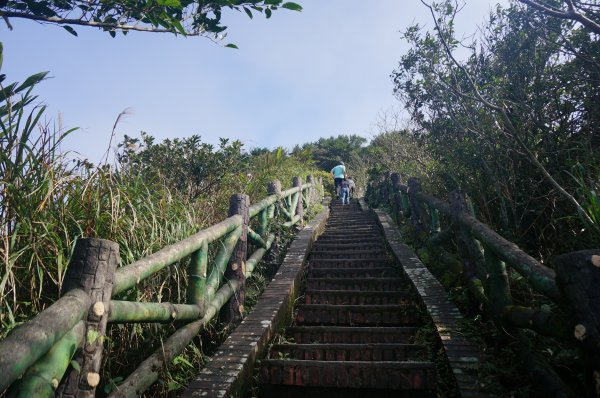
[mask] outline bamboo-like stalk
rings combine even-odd
[[[117,270],[115,277],[115,284],[113,290],[113,297],[126,290],[134,286],[142,280],[170,265],[201,248],[203,241],[210,243],[229,233],[242,224],[242,216],[232,216],[221,222],[203,230],[177,243],[167,246],[160,250],[146,257]]]
[[[275,234],[270,234],[267,239],[265,243],[266,243],[265,248],[259,248],[247,259],[246,264],[246,269],[245,276],[250,277],[254,269],[258,263],[264,255],[270,248],[275,238]]]
[[[278,200],[278,196],[276,195],[271,195],[253,205],[249,207],[249,214],[250,218],[254,217],[262,211],[276,203]]]
[[[77,348],[82,347],[85,331],[85,325],[84,321],[80,321],[68,332],[42,357],[32,366],[28,369],[24,376],[16,383],[12,385],[8,396],[16,398],[28,398],[32,397],[41,398],[53,398],[55,395],[55,390],[69,365],[72,358]]]
[[[263,238],[267,236],[269,228],[269,211],[268,206],[267,206],[258,213],[258,220],[259,224],[258,228],[256,232]]]
[[[300,217],[299,215],[295,215],[291,220],[282,224],[282,226],[287,228],[291,227],[300,221]]]
[[[83,290],[73,289],[45,310],[38,314],[35,318],[13,330],[0,344],[0,391],[4,391],[10,385],[45,354],[68,332],[84,317],[90,306],[90,298]]]
[[[207,308],[203,318],[194,322],[188,324],[179,329],[172,335],[149,357],[140,364],[127,378],[124,382],[117,387],[109,396],[109,398],[131,398],[138,397],[157,380],[163,368],[177,355],[181,352],[194,337],[196,337],[201,328],[211,320],[239,287],[236,281],[231,281],[220,288]]]
[[[111,300],[108,321],[112,323],[134,323],[155,322],[166,323],[174,321],[189,321],[199,319],[202,315],[199,307],[192,304],[175,304],[167,302],[159,303],[133,302],[127,301]]]
[[[252,244],[253,244],[259,247],[264,248],[266,245],[266,243],[259,233],[256,232],[249,227],[248,230],[248,238]]]
[[[200,249],[193,253],[190,260],[188,275],[189,275],[189,284],[187,290],[187,301],[189,304],[193,304],[199,307],[202,313],[204,310],[204,296],[206,288],[206,284],[208,263],[208,242],[204,240]]]
[[[510,305],[505,307],[502,313],[503,320],[512,325],[521,328],[533,330],[545,336],[556,337],[564,339],[572,338],[573,322],[567,317],[561,314],[548,310],[532,308],[514,305]]]
[[[242,226],[239,226],[226,237],[223,246],[215,257],[212,263],[211,271],[206,283],[206,296],[207,302],[210,302],[222,281],[227,264],[237,242],[242,233]]]

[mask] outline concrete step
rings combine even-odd
[[[365,278],[367,277],[347,278],[341,279],[338,277],[311,278],[306,281],[307,290],[341,290],[364,291],[404,291],[406,284],[406,279],[397,276],[384,278],[378,277]]]
[[[366,267],[340,268],[342,267],[334,268],[325,268],[320,266],[310,267],[306,277],[309,278],[372,278],[395,277],[399,275],[399,271],[397,269],[390,267]]]
[[[411,342],[419,328],[415,327],[358,327],[336,326],[295,326],[287,328],[286,334],[292,338],[295,343],[303,343],[308,344],[315,343],[330,344],[328,343],[346,344],[350,343],[354,344],[377,343],[407,343]]]
[[[395,362],[375,361],[371,362],[349,361],[320,361],[268,359],[262,361],[259,373],[259,382],[263,388],[268,385],[296,386],[301,388],[312,387],[321,387],[360,389],[363,394],[365,389],[384,390],[431,390],[435,389],[436,375],[434,364],[427,362]],[[289,396],[287,393],[278,396]],[[370,395],[361,395],[365,397]]]
[[[311,251],[310,258],[313,259],[381,259],[385,259],[385,252],[380,249],[347,250],[341,250],[337,250],[319,251]]]
[[[365,243],[363,244],[370,243],[382,243],[383,241],[380,235],[368,237],[361,236],[359,237],[345,237],[329,236],[321,235],[315,243],[316,244],[323,244],[321,243],[330,244],[342,244]]]
[[[352,258],[335,258],[333,259],[321,258],[309,259],[308,268],[371,268],[392,267],[394,263],[385,257],[379,257],[377,258],[360,259]]]
[[[286,359],[307,360],[330,361],[413,361],[426,360],[427,350],[425,346],[413,344],[370,344],[279,344],[271,347],[270,354],[270,359]]]
[[[363,326],[418,326],[420,322],[419,308],[415,305],[410,304],[366,305],[342,305],[320,304],[303,304],[297,306],[296,321],[298,325],[336,325],[340,326],[344,325]]]
[[[378,240],[378,241],[367,242],[345,243],[337,243],[333,242],[331,243],[321,242],[317,241],[311,248],[311,252],[317,252],[333,250],[384,250],[385,246],[384,246],[383,242]]]
[[[305,300],[305,304],[328,304],[341,305],[345,304],[352,305],[374,305],[397,304],[405,304],[413,301],[413,296],[407,292],[399,291],[381,291],[377,292],[367,291],[335,290],[307,290],[304,294]]]

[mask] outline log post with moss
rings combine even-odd
[[[63,287],[64,292],[79,288],[84,290],[90,295],[91,307],[85,320],[85,331],[83,349],[78,351],[75,355],[74,360],[78,365],[79,369],[71,368],[66,375],[59,389],[59,396],[64,397],[94,397],[96,388],[100,381],[100,368],[102,359],[103,343],[108,317],[108,312],[113,286],[115,273],[119,259],[119,244],[108,240],[92,238],[78,240],[72,257],[67,270]]]
[[[277,195],[279,198],[282,194],[282,186],[280,181],[279,180],[275,180],[268,184],[267,191],[269,195]],[[269,218],[273,218],[275,215],[275,209],[276,207],[277,206],[273,205],[269,207]]]
[[[569,253],[557,257],[554,262],[557,275],[557,284],[563,295],[575,324],[572,332],[575,338],[582,343],[586,366],[588,385],[590,396],[600,397],[600,249],[586,250]]]
[[[243,219],[242,232],[236,244],[229,261],[225,274],[225,281],[236,281],[239,286],[239,290],[234,294],[223,308],[221,312],[221,317],[224,322],[237,324],[243,319],[245,296],[245,279],[246,281],[245,271],[247,256],[247,243],[250,200],[248,195],[242,194],[234,194],[230,199],[229,216],[237,215],[241,215]]]
[[[408,187],[407,189],[410,203],[411,213],[411,222],[417,236],[415,242],[423,242],[429,237],[429,224],[428,220],[429,218],[424,205],[419,199],[417,195],[421,190],[421,184],[419,180],[415,178],[409,178],[408,183]]]
[[[293,187],[298,187],[299,189],[297,196],[295,213],[299,218],[300,225],[301,224],[303,224],[304,210],[302,198],[303,198],[302,183],[301,178],[297,176],[296,176],[294,177],[293,178]]]

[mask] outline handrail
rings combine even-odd
[[[532,287],[550,298],[558,304],[561,300],[561,295],[554,281],[556,276],[555,271],[544,265],[523,251],[515,244],[509,241],[485,224],[478,220],[473,216],[464,211],[452,211],[449,204],[422,192],[414,192],[415,197],[448,216],[466,228],[476,238],[480,240],[502,260],[513,266],[515,270],[525,277]],[[403,192],[408,194],[408,187],[401,184],[395,184],[394,186]]]
[[[523,251],[514,243],[507,240],[487,225],[477,219],[466,197],[458,191],[449,192],[447,202],[421,192],[420,181],[410,177],[405,185],[401,184],[399,173],[386,173],[385,179],[370,182],[366,196],[374,206],[381,205],[388,207],[394,219],[398,222],[407,221],[409,234],[423,263],[442,276],[439,281],[446,284],[459,283],[467,288],[481,311],[495,322],[518,345],[521,358],[528,359],[524,369],[536,380],[543,391],[547,385],[547,395],[555,395],[554,387],[558,386],[564,396],[569,396],[571,390],[550,365],[546,356],[531,349],[530,333],[524,333],[523,329],[529,329],[541,335],[559,339],[573,345],[575,339],[579,340],[587,357],[586,362],[595,364],[586,377],[592,378],[592,373],[600,375],[600,322],[600,301],[597,294],[600,277],[600,249],[584,250],[561,255],[554,260],[554,270],[548,267]],[[528,287],[542,294],[536,296],[529,308],[513,300],[509,277],[508,266],[519,274]],[[440,212],[449,225],[440,227]],[[600,388],[600,379],[596,379],[595,392]],[[457,256],[452,252],[456,248]]]
[[[80,289],[73,289],[30,321],[20,326],[7,336],[0,344],[0,391],[4,390],[48,351],[68,332],[80,321],[90,306],[90,299],[87,293]]]
[[[148,364],[167,363],[195,336],[200,328],[214,317],[236,291],[243,287],[245,278],[251,276],[253,270],[271,246],[276,236],[269,232],[269,220],[275,216],[276,208],[287,220],[281,224],[288,227],[302,221],[303,204],[321,200],[311,175],[303,185],[296,176],[293,188],[276,191],[255,204],[238,210],[248,212],[245,219],[243,214],[230,214],[228,218],[189,237],[118,269],[111,274],[109,263],[118,261],[118,245],[105,241],[109,249],[94,246],[102,243],[91,243],[86,252],[93,260],[72,258],[68,270],[73,275],[80,275],[82,289],[74,288],[64,293],[62,298],[27,323],[16,328],[0,343],[0,394],[22,375],[26,375],[12,387],[18,392],[25,391],[54,391],[77,347],[85,345],[85,356],[75,358],[81,364],[74,377],[66,377],[67,382],[59,387],[59,395],[70,391],[69,380],[76,380],[75,389],[83,387],[93,392],[99,381],[98,367],[101,361],[96,360],[90,365],[88,356],[102,350],[102,338],[106,323],[161,322],[192,321],[166,340],[157,353],[142,363],[115,394],[138,395],[157,379],[158,371],[140,378],[138,374],[146,372]],[[143,303],[109,299],[126,291],[164,268],[191,255],[188,303]],[[256,246],[253,253],[242,259],[242,280],[230,279],[221,287],[226,270],[237,268],[238,248],[242,244],[246,254],[246,234],[250,242]],[[89,283],[107,280],[102,289],[109,288],[107,296],[94,296],[90,290],[98,288]],[[209,264],[208,245],[223,238],[221,248]],[[74,268],[84,266],[98,272],[110,272],[101,278]],[[249,226],[250,221],[258,215],[258,227],[255,232]],[[87,266],[85,261],[98,261],[95,266]],[[126,390],[129,384],[137,385],[133,390]],[[140,381],[145,387],[140,390]],[[290,205],[283,204],[286,199]]]

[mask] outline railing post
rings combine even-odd
[[[428,215],[423,204],[417,199],[416,194],[421,191],[421,185],[419,180],[415,178],[408,178],[408,193],[410,204],[411,219],[417,236],[417,240],[423,242],[428,238],[429,230]]]
[[[576,326],[573,331],[575,338],[580,341],[583,347],[585,367],[587,374],[586,381],[590,396],[600,396],[600,297],[597,292],[600,284],[600,249],[591,249],[564,254],[556,258],[554,262],[557,275],[557,283],[563,295]]]
[[[307,183],[309,183],[310,187],[306,196],[306,203],[307,209],[311,204],[313,201],[314,203],[314,197],[316,189],[315,188],[315,184],[314,179],[312,175],[308,175],[306,178]]]
[[[115,273],[119,259],[119,244],[108,240],[91,238],[77,240],[74,252],[69,264],[62,289],[63,293],[75,288],[80,288],[89,293],[91,300],[91,307],[85,320],[85,333],[83,349],[77,352],[74,359],[79,365],[79,369],[70,369],[64,379],[63,383],[59,388],[58,396],[65,397],[94,397],[96,388],[100,381],[99,373],[102,359],[103,342],[108,318],[108,309],[111,298]]]
[[[390,177],[391,181],[392,193],[392,205],[393,217],[395,218],[396,222],[400,222],[400,219],[402,215],[402,206],[399,188],[400,182],[400,177],[399,173],[392,173]]]
[[[241,215],[243,219],[242,233],[236,244],[231,256],[226,270],[224,276],[226,281],[235,280],[239,282],[239,290],[230,298],[228,302],[223,308],[221,312],[221,317],[224,322],[233,323],[239,323],[243,318],[245,295],[245,273],[247,254],[247,239],[249,219],[250,198],[244,194],[234,194],[230,199],[229,216],[237,215]]]
[[[476,239],[472,237],[466,228],[462,226],[458,226],[458,245],[459,251],[465,262],[465,270],[475,271],[477,276],[482,280],[486,280],[485,262],[481,245]],[[461,212],[468,212],[468,207],[466,199],[464,195],[456,190],[449,193],[449,201],[452,212],[454,216]]]
[[[303,195],[302,194],[302,188],[301,190],[302,183],[301,178],[297,176],[293,177],[293,186],[295,187],[299,187],[300,189],[298,193],[297,192],[298,198],[296,206],[296,215],[300,217],[299,221],[300,225],[303,225],[304,221],[303,219],[304,215],[304,210],[302,200]]]
[[[267,190],[269,195],[276,195],[280,197],[282,193],[281,183],[279,180],[275,180],[268,184]],[[269,211],[268,215],[271,220],[275,215],[275,210],[276,206],[275,205],[271,205],[270,207],[269,205]]]

